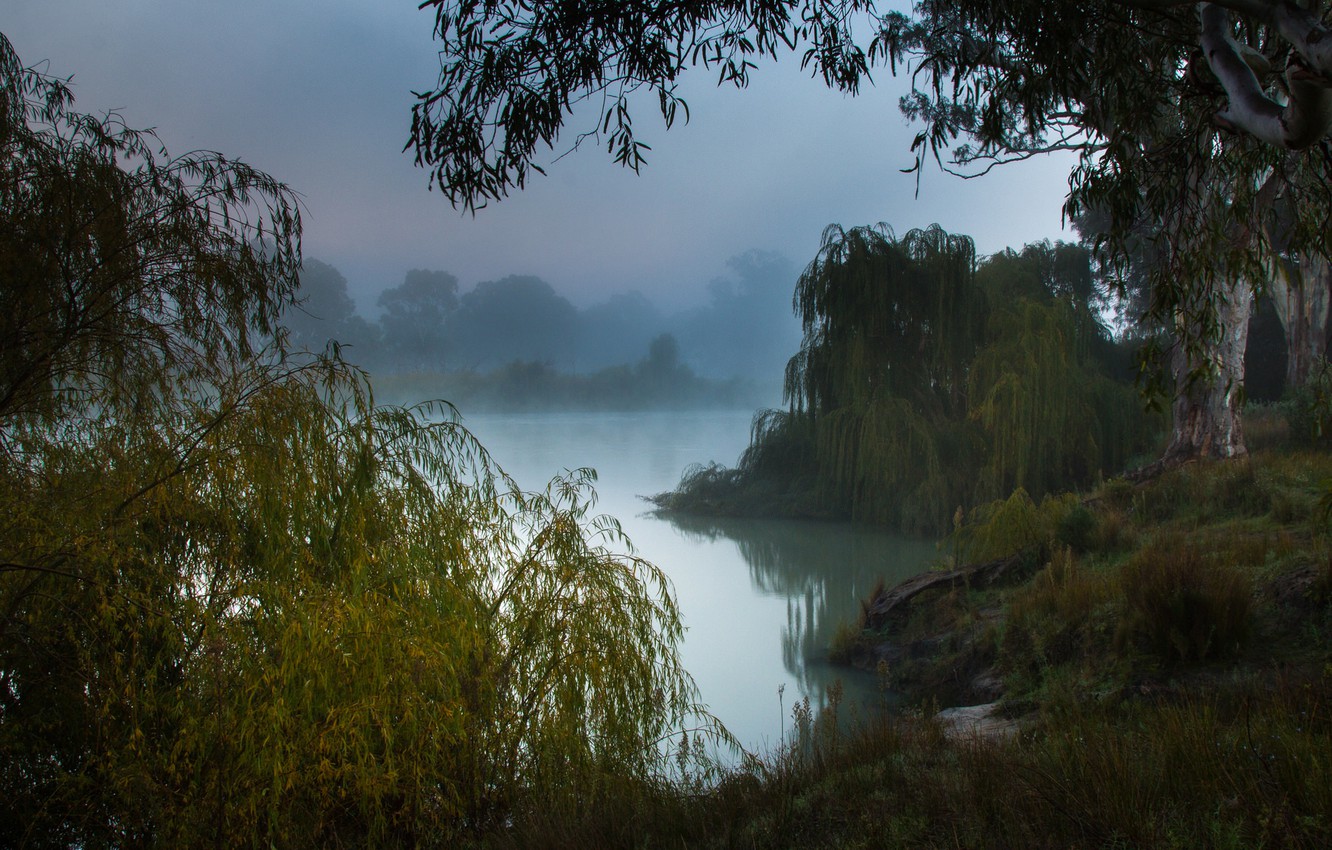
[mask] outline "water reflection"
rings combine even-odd
[[[698,684],[703,700],[745,745],[760,749],[778,744],[782,731],[791,729],[791,703],[805,696],[819,706],[828,685],[841,678],[849,700],[878,704],[879,696],[873,678],[826,663],[827,648],[840,621],[858,616],[859,604],[881,577],[889,583],[915,574],[937,556],[933,544],[847,524],[766,520],[707,519],[677,516],[667,519],[646,513],[641,496],[674,488],[682,470],[693,462],[733,462],[748,442],[749,411],[659,414],[612,414],[560,413],[470,416],[465,420],[500,464],[526,489],[536,489],[565,468],[592,467],[599,471],[597,510],[619,518],[641,556],[661,566],[671,577],[687,631],[680,649],[683,659]]]
[[[709,518],[679,515],[663,516],[688,541],[697,545],[731,541],[747,566],[752,585],[759,593],[786,600],[786,621],[781,640],[783,666],[813,703],[821,705],[828,685],[841,678],[848,694],[863,702],[876,703],[880,696],[872,678],[827,662],[828,649],[840,624],[854,621],[860,614],[860,600],[868,598],[880,580],[890,585],[920,572],[938,557],[934,541],[904,537],[876,529],[844,523],[780,520]]]

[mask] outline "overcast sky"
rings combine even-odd
[[[898,232],[933,223],[974,238],[982,254],[1044,238],[1063,238],[1060,213],[1070,161],[1045,159],[1001,169],[968,182],[932,169],[924,174],[918,199],[915,177],[898,172],[912,162],[909,146],[913,133],[896,108],[904,84],[881,71],[876,85],[853,99],[831,92],[799,71],[797,57],[756,74],[749,90],[717,89],[707,71],[688,71],[681,86],[693,118],[666,133],[651,101],[640,103],[635,128],[654,149],[641,176],[614,165],[602,149],[590,144],[535,177],[526,190],[472,217],[452,209],[405,153],[413,91],[434,86],[439,62],[430,37],[433,17],[411,0],[8,0],[0,25],[24,63],[73,79],[77,110],[117,110],[132,127],[155,127],[172,154],[206,147],[244,160],[290,184],[305,200],[305,253],[340,268],[368,314],[379,289],[399,284],[408,268],[444,269],[458,276],[464,288],[510,274],[537,274],[581,306],[636,288],[668,310],[700,302],[710,279],[725,274],[725,259],[754,248],[781,252],[801,267],[814,255],[824,226],[887,222]]]

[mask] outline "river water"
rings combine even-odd
[[[463,422],[523,489],[536,490],[563,470],[590,466],[598,471],[596,511],[618,518],[640,555],[663,568],[672,579],[687,632],[680,652],[708,707],[749,750],[772,750],[791,727],[792,704],[807,697],[813,706],[823,705],[828,685],[840,679],[846,694],[844,702],[860,711],[874,710],[885,700],[872,676],[828,664],[825,652],[839,623],[856,618],[860,602],[882,578],[888,585],[922,571],[938,556],[934,543],[851,524],[778,520],[730,520],[655,516],[641,497],[672,489],[688,464],[715,461],[732,466],[748,443],[750,411],[619,413],[464,414]]]

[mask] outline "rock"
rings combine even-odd
[[[973,677],[969,684],[969,689],[975,698],[987,700],[992,703],[1004,694],[1005,689],[1003,681],[992,668],[987,668]]]
[[[944,709],[935,714],[935,718],[943,727],[946,736],[955,740],[973,740],[998,741],[1013,736],[1019,729],[1018,721],[1005,718],[998,714],[999,703],[993,703]]]

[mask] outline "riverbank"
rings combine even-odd
[[[739,770],[684,788],[664,785],[613,795],[576,823],[523,822],[497,846],[886,847],[1321,847],[1332,825],[1332,555],[1327,512],[1332,455],[1282,447],[1236,462],[1191,464],[1139,485],[1113,480],[1088,493],[1035,503],[1019,495],[971,515],[953,542],[958,564],[991,564],[986,570],[961,570],[891,606],[891,587],[866,601],[861,622],[843,630],[832,649],[908,695],[905,716],[874,720],[852,730],[833,698],[823,714],[792,714],[793,740]],[[994,734],[971,734],[966,715],[950,708],[989,705]]]

